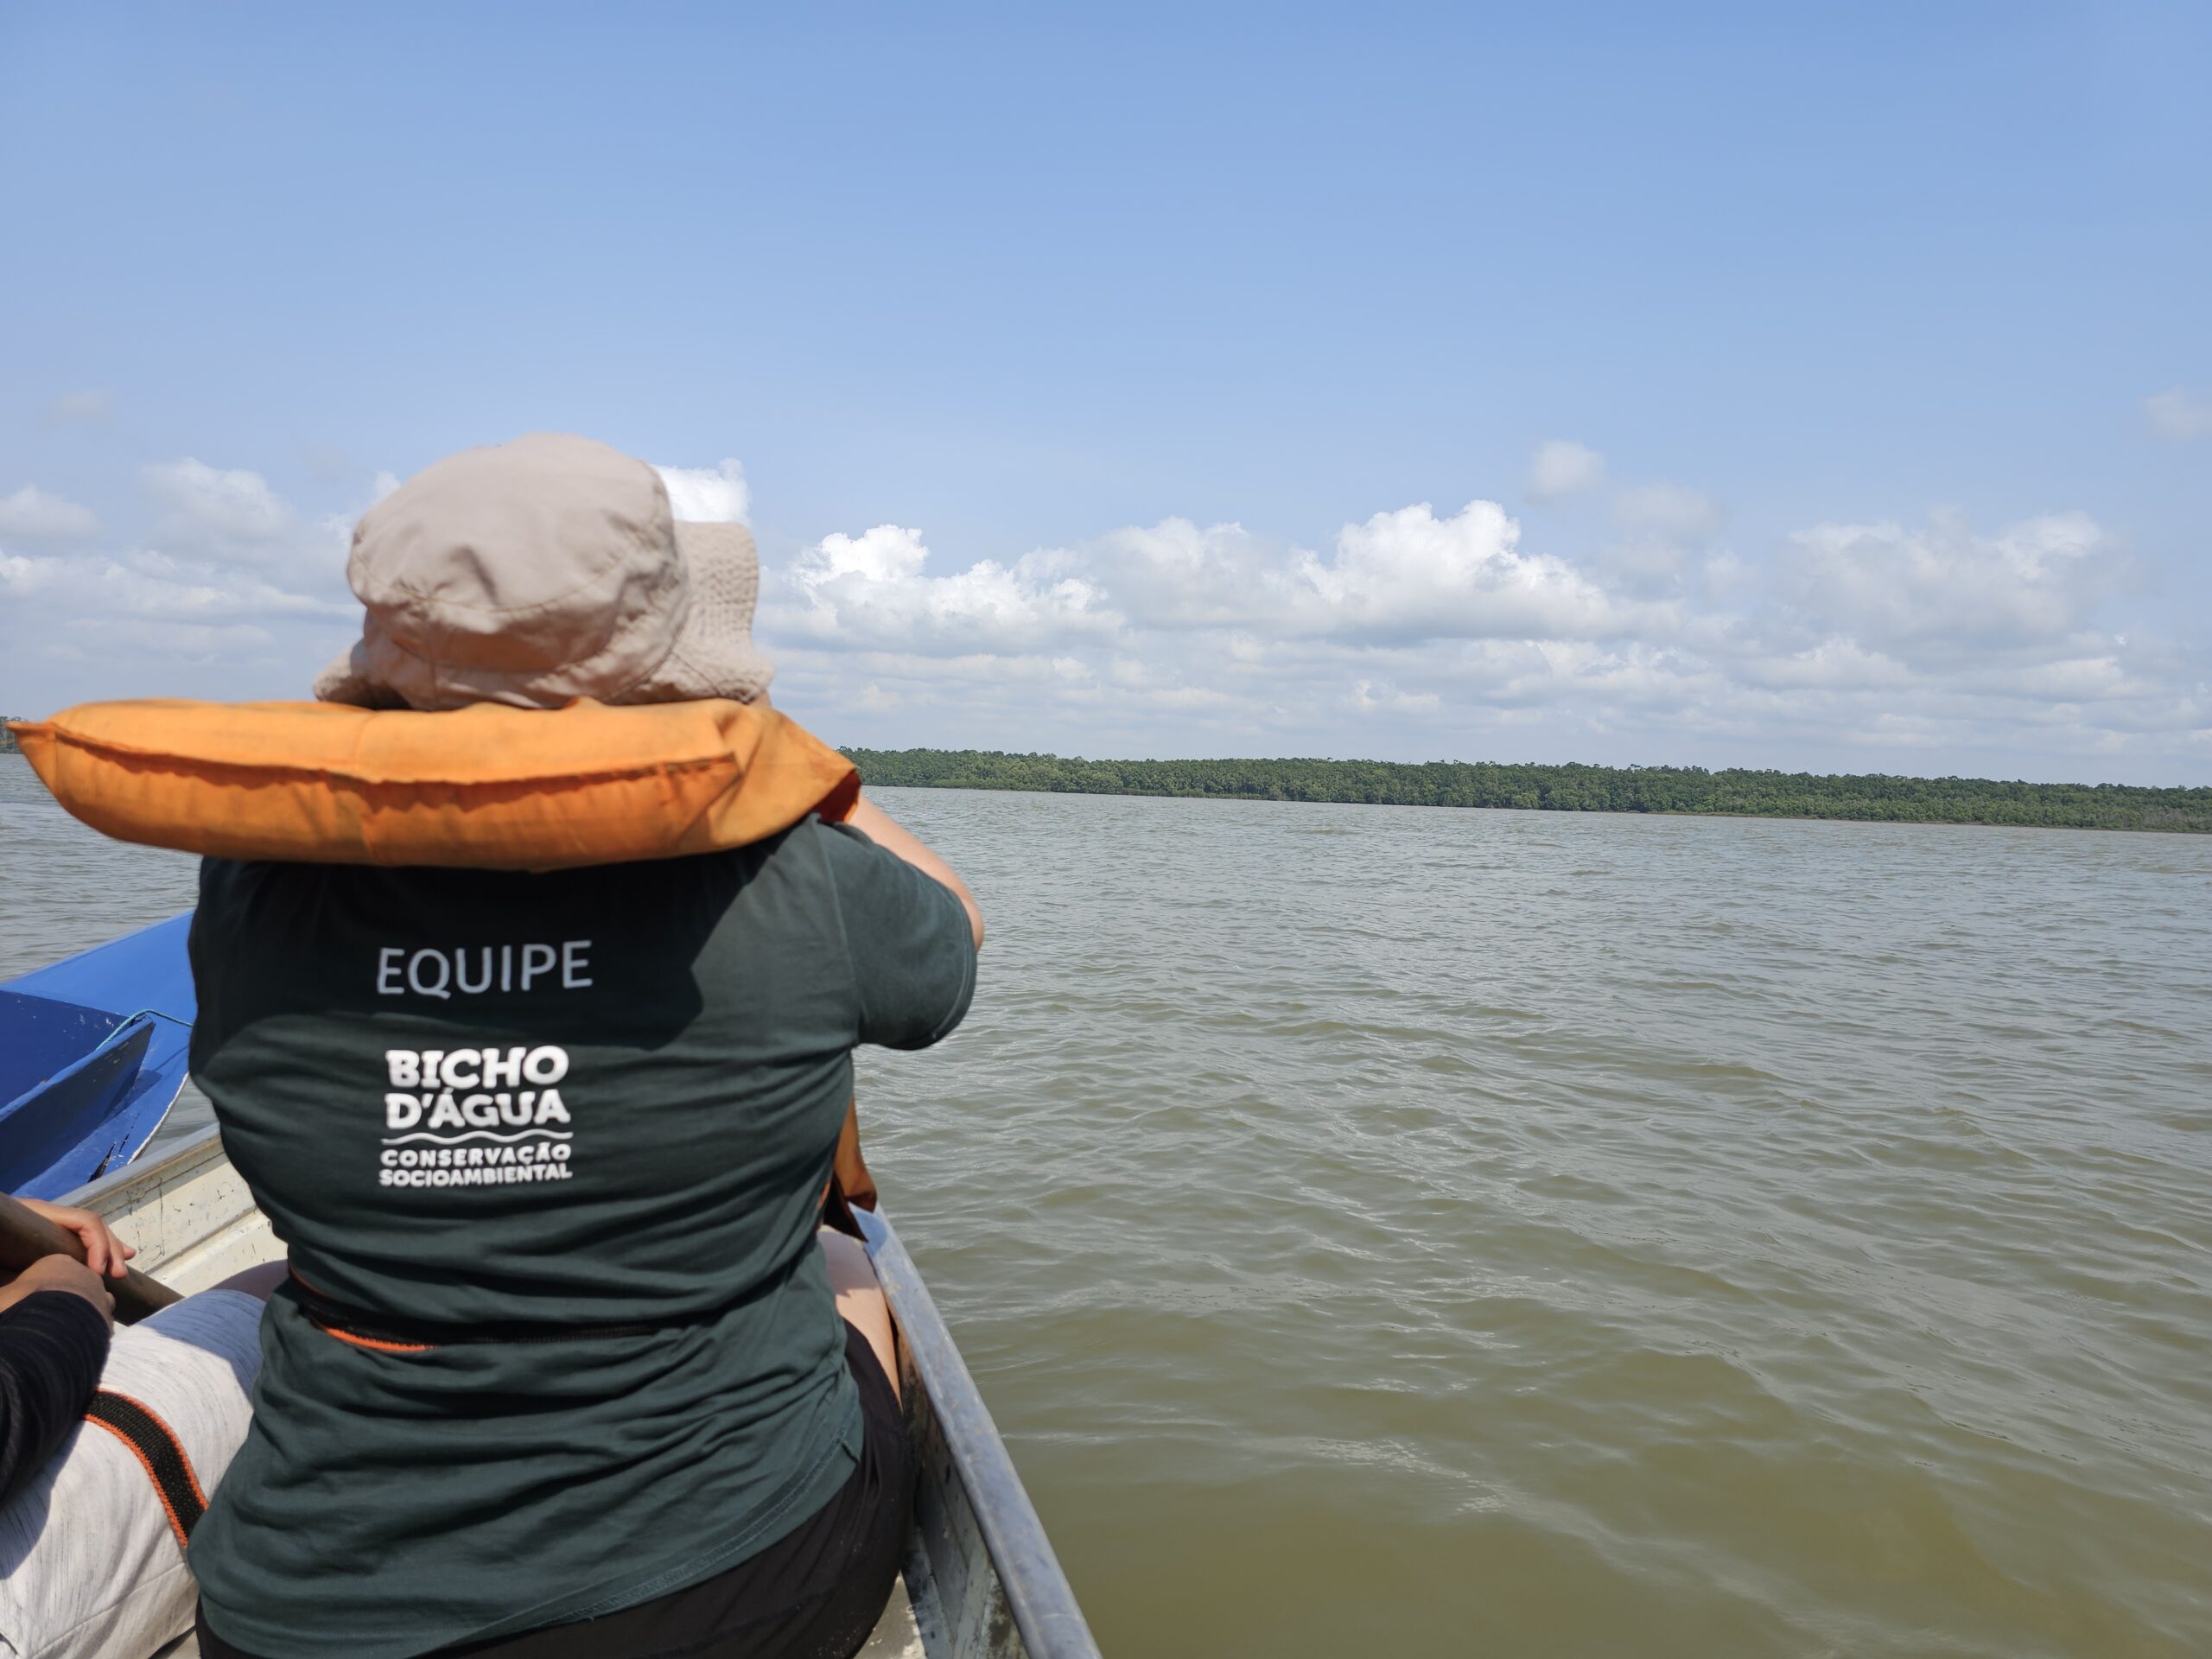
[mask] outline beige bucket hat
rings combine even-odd
[[[363,638],[316,678],[317,699],[366,707],[442,710],[486,702],[553,709],[581,696],[616,704],[763,696],[774,671],[750,639],[760,572],[751,532],[738,524],[676,523],[663,480],[652,466],[582,436],[537,434],[502,445],[467,450],[432,464],[370,509],[356,526],[347,567],[349,584],[366,609]]]

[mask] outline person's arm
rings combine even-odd
[[[867,1166],[860,1142],[856,1097],[849,1102],[848,1110],[834,1155],[833,1172],[835,1181],[850,1206],[874,1211],[879,1207],[880,1198],[873,1177]]]
[[[853,976],[853,1035],[855,1042],[909,1050],[928,1047],[947,1035],[963,1019],[974,994],[978,959],[976,913],[955,887],[849,823],[825,824],[817,842],[836,894],[828,907],[842,935],[843,953]]]
[[[977,902],[961,878],[934,851],[862,795],[846,822],[866,835],[875,844],[931,877],[954,894],[968,915],[976,947],[980,950],[985,933],[984,921]]]
[[[4,1503],[36,1474],[77,1424],[93,1398],[110,1344],[113,1300],[99,1274],[84,1265],[62,1256],[49,1256],[25,1269],[0,1293],[0,1503]]]

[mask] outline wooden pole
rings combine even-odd
[[[0,1269],[14,1274],[49,1255],[62,1254],[83,1262],[86,1251],[77,1236],[46,1219],[15,1198],[0,1195]],[[117,1319],[131,1324],[182,1299],[179,1294],[133,1268],[122,1279],[106,1278],[102,1280],[115,1300]]]

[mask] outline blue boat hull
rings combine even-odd
[[[186,949],[189,915],[161,923],[0,985],[0,1192],[54,1199],[136,1157],[159,1127],[179,1095],[187,1074],[190,1026],[197,1009]]]

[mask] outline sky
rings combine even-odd
[[[0,709],[30,715],[105,696],[295,697],[359,629],[343,568],[353,520],[384,491],[445,453],[539,429],[585,432],[663,467],[688,511],[747,518],[765,563],[758,639],[778,664],[777,703],[834,742],[1124,756],[1286,755],[1707,765],[2164,784],[2212,782],[2212,7],[2003,4],[1348,7],[94,6],[0,3]]]

